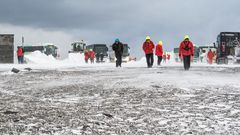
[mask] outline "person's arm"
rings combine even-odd
[[[194,47],[192,41],[191,44],[192,48],[191,51],[193,57],[194,55]]]
[[[181,59],[182,51],[182,42],[179,47],[179,56]]]
[[[122,43],[121,44],[121,50],[122,54],[124,50],[124,47]]]
[[[115,51],[115,44],[112,45],[112,50]]]
[[[163,49],[161,45],[160,49],[160,53],[162,56],[163,52]]]
[[[158,46],[156,46],[155,53],[156,56],[158,51]]]
[[[155,47],[154,43],[152,42],[151,41],[152,47],[153,50]]]
[[[144,42],[142,48],[145,52],[146,47]]]

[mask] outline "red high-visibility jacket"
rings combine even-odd
[[[214,55],[215,54],[211,51],[209,51],[207,55],[208,59],[213,59]]]
[[[145,54],[149,54],[153,53],[154,49],[154,47],[155,47],[153,42],[151,41],[149,42],[145,41],[142,47],[145,53]]]
[[[23,56],[24,54],[24,52],[22,48],[18,48],[17,52],[17,56]]]
[[[163,58],[165,61],[167,57],[166,54],[163,54]]]
[[[181,42],[179,49],[179,55],[182,56],[187,56],[192,55],[193,57],[194,53],[194,49],[193,44],[191,41],[185,41]]]
[[[94,51],[90,51],[89,54],[90,59],[94,59],[95,57],[95,52]]]
[[[85,60],[89,59],[89,53],[88,52],[84,52]]]
[[[163,54],[163,50],[162,45],[159,45],[159,43],[156,47],[156,48],[155,52],[156,56],[162,56]]]
[[[170,54],[168,54],[167,57],[168,60],[170,60]]]

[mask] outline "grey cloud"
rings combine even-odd
[[[7,0],[3,1],[0,1],[0,23],[6,23],[19,26],[24,26],[43,29],[51,31],[62,31],[71,35],[77,38],[83,38],[91,42],[105,42],[109,44],[117,37],[128,43],[132,46],[133,51],[137,55],[141,54],[141,45],[146,35],[150,35],[156,44],[159,39],[164,40],[166,50],[170,50],[179,44],[185,34],[189,34],[194,42],[197,44],[204,44],[214,42],[218,33],[222,31],[240,31],[240,25],[239,27],[240,18],[238,5],[240,4],[240,1],[236,0],[221,1],[217,0],[187,0],[183,1],[177,0],[123,0],[119,1],[109,0]]]

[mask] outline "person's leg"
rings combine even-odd
[[[122,60],[122,55],[119,55],[119,65],[121,68]]]
[[[120,66],[119,65],[118,62],[119,64],[118,60],[119,62],[118,55],[116,53],[116,67]]]
[[[183,56],[183,59],[184,69],[187,70],[187,56]]]
[[[99,61],[99,56],[97,56],[96,58],[97,64]]]
[[[152,67],[154,63],[154,59],[153,54],[154,53],[150,54],[150,58],[151,64],[150,66]]]
[[[150,66],[150,55],[148,54],[146,54],[146,58],[148,69]]]
[[[20,56],[18,56],[18,64],[20,64],[21,63]]]
[[[160,66],[162,61],[162,56],[160,56]]]
[[[21,64],[23,64],[23,56],[21,56]]]
[[[103,59],[104,55],[102,53],[101,58],[101,62],[103,62]]]
[[[187,56],[187,70],[191,69],[190,68],[191,60],[191,56]]]
[[[159,67],[160,63],[160,56],[158,56],[157,64]]]
[[[212,64],[213,63],[213,59],[209,59],[209,64]]]

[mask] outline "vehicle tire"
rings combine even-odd
[[[224,58],[224,63],[227,64],[228,64],[228,58]]]

